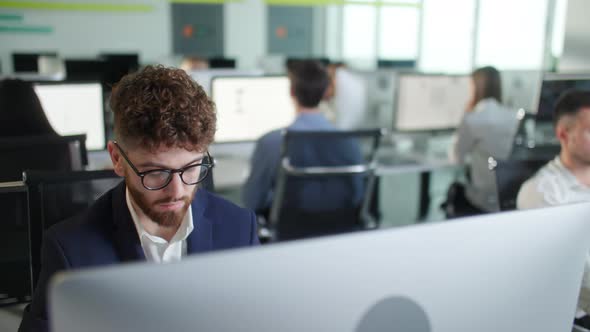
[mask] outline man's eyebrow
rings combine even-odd
[[[152,162],[145,162],[137,165],[137,167],[143,168],[166,169],[172,169],[166,165],[158,163]],[[201,161],[204,159],[205,155],[196,158],[191,161],[180,168],[186,167]]]

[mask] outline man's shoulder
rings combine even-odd
[[[203,194],[206,200],[206,208],[205,213],[211,216],[223,216],[222,220],[227,221],[231,221],[233,217],[250,218],[253,212],[246,208],[241,207],[234,203],[218,195],[205,190],[203,190]]]
[[[211,227],[213,237],[214,247],[218,249],[252,245],[258,242],[256,235],[256,218],[254,213],[250,210],[239,206],[227,200],[204,190],[201,194],[201,198],[205,205],[202,220],[197,219],[197,223],[204,226],[204,229]],[[196,225],[196,230],[200,227]]]
[[[108,220],[113,219],[112,210],[112,197],[114,189],[112,189],[106,193],[95,201],[90,207],[71,217],[57,223],[48,228],[44,235],[57,239],[61,242],[83,242],[95,237],[102,237],[104,232],[108,231]]]
[[[523,209],[547,206],[558,204],[558,202],[553,202],[554,197],[559,194],[560,188],[560,178],[559,173],[556,169],[553,161],[552,160],[540,169],[530,178],[522,184],[517,197],[517,205],[519,209]]]
[[[262,136],[257,140],[257,144],[260,145],[267,145],[280,143],[282,139],[282,132],[286,129],[277,129],[272,131],[268,132]]]

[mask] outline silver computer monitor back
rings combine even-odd
[[[80,331],[326,331],[360,332],[371,331],[439,332],[456,331],[529,331],[542,332],[567,331],[571,328],[583,271],[584,260],[590,244],[590,203],[554,208],[496,214],[450,222],[333,237],[209,254],[168,265],[136,264],[61,274],[51,283],[50,314],[53,331],[67,332]]]

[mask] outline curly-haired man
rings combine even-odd
[[[123,182],[96,201],[85,213],[55,225],[47,231],[43,241],[42,272],[32,301],[25,312],[19,331],[46,331],[48,327],[46,307],[47,284],[51,276],[61,270],[145,260],[160,263],[179,261],[187,255],[219,249],[257,245],[255,215],[250,211],[236,206],[196,186],[210,174],[211,163],[207,148],[213,140],[216,122],[215,107],[203,90],[182,70],[157,66],[149,66],[138,73],[126,76],[114,87],[111,99],[111,107],[114,113],[115,141],[108,142],[108,150],[116,173],[124,178]]]

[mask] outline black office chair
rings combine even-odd
[[[489,164],[489,168],[495,174],[499,206],[501,211],[513,210],[516,209],[516,201],[520,188],[523,183],[534,175],[537,171],[551,160],[547,158],[543,159],[525,160],[496,160],[490,157]]]
[[[68,171],[83,169],[83,166],[88,164],[86,145],[86,135],[75,135],[71,136],[41,136],[0,138],[0,155],[5,162],[0,163],[0,182],[15,181],[20,181],[24,170]]]
[[[12,305],[30,301],[31,296],[30,281],[29,240],[28,239],[28,221],[27,198],[26,187],[21,183],[2,183],[0,186],[0,201],[3,207],[0,219],[0,240],[3,249],[0,253],[0,306]]]
[[[372,130],[344,131],[284,131],[281,152],[281,163],[277,178],[268,224],[273,241],[280,241],[341,233],[377,227],[379,222],[369,213],[376,181],[376,152],[384,132],[380,129]]]
[[[4,212],[0,218],[0,240],[5,246],[0,257],[0,295],[0,304],[21,303],[29,300],[31,294],[30,283],[29,240],[27,198],[26,187],[22,184],[14,183],[10,185],[3,184],[0,196],[0,210]],[[87,161],[85,144],[86,136],[81,134],[76,136],[64,136],[13,137],[0,139],[0,155],[3,161],[0,165],[0,182],[7,182],[22,181],[23,171],[31,169],[53,171],[59,171],[80,170]]]
[[[95,171],[55,172],[33,171],[24,171],[24,182],[27,188],[28,196],[28,217],[30,252],[31,270],[31,289],[34,289],[39,276],[41,259],[41,244],[44,231],[56,223],[78,214],[87,208],[99,197],[122,181],[122,177],[118,176],[111,170]]]

